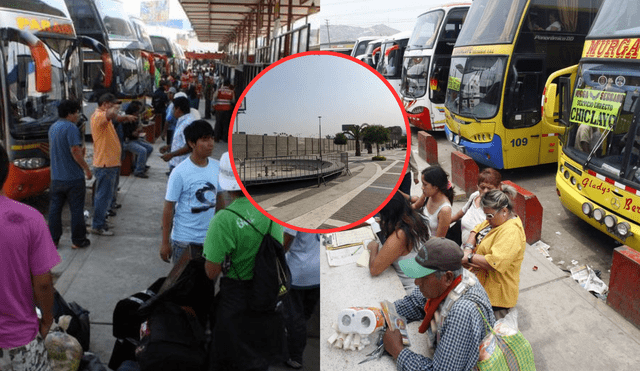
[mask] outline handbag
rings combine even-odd
[[[478,362],[473,370],[488,371],[536,371],[534,360],[533,353],[530,343],[527,341],[519,330],[513,335],[501,335],[497,333],[487,320],[480,308],[476,305],[483,319],[488,330],[493,334],[495,341],[495,347],[491,353],[489,358]]]

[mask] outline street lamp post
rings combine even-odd
[[[321,126],[321,116],[318,116],[319,120],[319,146],[320,160],[322,163],[322,143]]]

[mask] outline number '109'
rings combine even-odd
[[[511,140],[512,147],[516,147],[525,146],[528,144],[528,139],[526,138],[517,138],[519,139],[515,139]]]

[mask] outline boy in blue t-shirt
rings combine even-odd
[[[178,261],[183,252],[191,245],[201,247],[205,239],[209,223],[215,213],[216,197],[219,187],[218,183],[219,161],[210,158],[214,147],[213,130],[210,124],[204,120],[197,120],[184,129],[184,136],[191,150],[189,158],[180,163],[171,173],[167,186],[162,221],[163,228],[160,255],[164,261],[169,262],[170,257],[174,264]]]

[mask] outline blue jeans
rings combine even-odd
[[[178,241],[171,239],[170,242],[172,249],[171,262],[175,265],[184,252],[187,251],[190,243],[182,241]]]
[[[83,215],[85,200],[86,188],[84,179],[79,179],[68,181],[52,180],[50,187],[49,226],[50,232],[53,240],[57,245],[62,234],[62,226],[61,215],[64,204],[68,201],[71,217],[71,239],[74,244],[82,243],[86,238],[86,228]]]
[[[99,167],[94,169],[94,173],[96,185],[96,192],[94,198],[94,216],[92,225],[93,229],[104,229],[107,211],[112,202],[115,197],[114,190],[116,186],[116,180],[118,176],[119,167]]]
[[[137,157],[134,168],[134,174],[141,174],[145,172],[145,168],[148,156],[153,152],[153,146],[149,143],[143,140],[139,139],[140,140],[133,140],[125,141],[123,149],[132,153]]]

